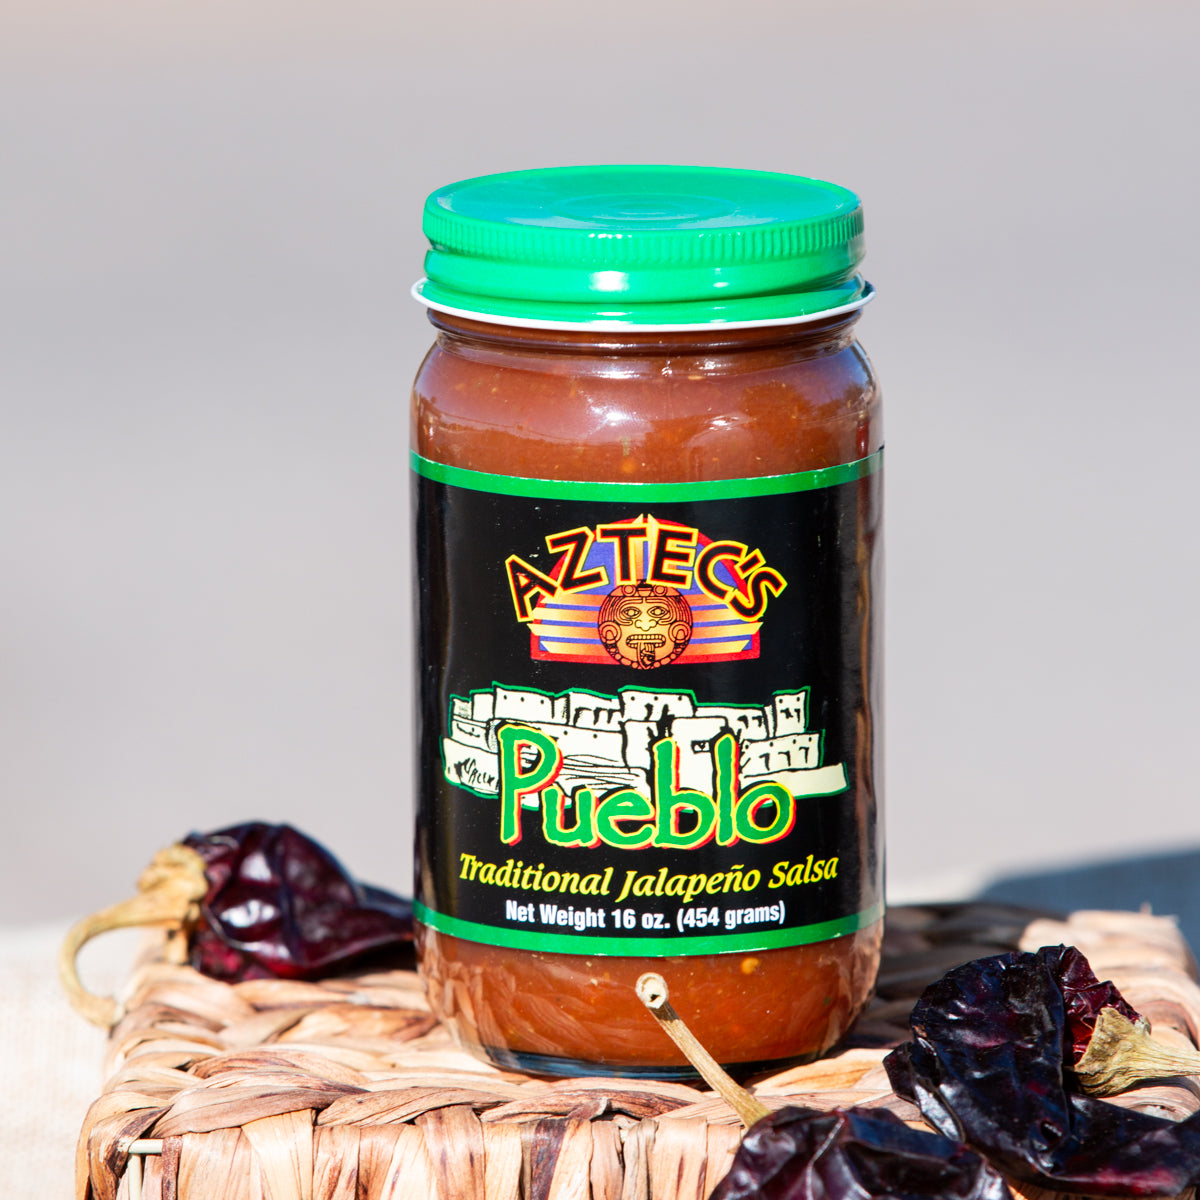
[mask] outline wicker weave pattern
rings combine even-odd
[[[709,1091],[681,1084],[598,1078],[545,1081],[488,1067],[459,1050],[430,1014],[417,976],[404,971],[337,979],[315,984],[274,981],[222,985],[185,968],[150,960],[135,973],[109,1047],[107,1084],[86,1118],[79,1145],[76,1200],[125,1200],[129,1185],[122,1182],[135,1139],[161,1139],[161,1153],[145,1158],[143,1200],[468,1200],[704,1200],[727,1171],[743,1130],[726,1103]],[[891,910],[877,997],[845,1050],[828,1058],[760,1080],[753,1089],[766,1105],[883,1105],[918,1123],[916,1111],[892,1095],[880,1062],[889,1047],[907,1038],[907,1014],[923,987],[951,966],[979,955],[1066,941],[1080,945],[1102,977],[1110,977],[1153,1022],[1156,1034],[1193,1043],[1200,1028],[1200,995],[1190,954],[1170,920],[1138,914],[1077,914],[1064,924],[1005,907],[975,905]],[[1130,1093],[1122,1101],[1178,1117],[1200,1108],[1200,1092],[1189,1082]]]

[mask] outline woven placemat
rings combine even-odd
[[[76,1200],[468,1200],[705,1200],[728,1169],[744,1129],[726,1102],[701,1086],[611,1078],[539,1079],[490,1067],[459,1050],[430,1013],[417,975],[400,971],[342,977],[312,984],[273,980],[226,985],[150,957],[136,969],[124,996],[125,1015],[109,1037],[105,1088],[87,1114],[78,1146]],[[952,966],[982,955],[1065,942],[1079,946],[1102,978],[1110,978],[1151,1022],[1158,1037],[1194,1045],[1200,1032],[1200,996],[1194,961],[1173,920],[1142,913],[1079,912],[1061,920],[1006,906],[969,904],[894,908],[888,914],[877,996],[845,1045],[829,1057],[754,1081],[751,1088],[768,1107],[796,1103],[824,1109],[852,1104],[889,1108],[918,1125],[917,1111],[891,1093],[881,1062],[889,1048],[908,1038],[907,1013],[924,987]],[[1177,1119],[1200,1108],[1200,1090],[1185,1082],[1127,1093],[1118,1101]]]

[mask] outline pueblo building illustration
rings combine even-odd
[[[672,738],[679,746],[679,785],[713,795],[714,789],[713,745],[722,734],[733,733],[739,745],[739,774],[742,788],[770,780],[783,785],[796,797],[834,795],[848,787],[844,764],[822,764],[822,732],[807,730],[808,689],[774,694],[764,706],[735,706],[698,703],[691,692],[622,688],[615,696],[573,689],[554,696],[534,690],[497,686],[450,698],[449,736],[442,739],[444,772],[446,780],[483,796],[499,796],[499,758],[496,732],[503,724],[526,724],[555,740],[564,759],[556,782],[569,797],[577,787],[589,787],[598,798],[618,787],[649,794],[652,745],[663,738]],[[523,804],[536,808],[537,798],[525,797]]]

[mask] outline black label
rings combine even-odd
[[[879,453],[853,464],[791,476],[690,485],[564,483],[485,475],[414,458],[420,673],[417,912],[423,922],[455,937],[522,949],[608,955],[702,954],[797,945],[852,933],[881,915],[882,873],[874,779],[880,486]]]

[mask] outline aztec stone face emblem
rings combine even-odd
[[[597,622],[599,637],[609,655],[620,664],[641,669],[646,669],[667,664],[679,657],[691,639],[693,626],[691,609],[685,597],[674,588],[642,582],[618,586],[602,601]]]

